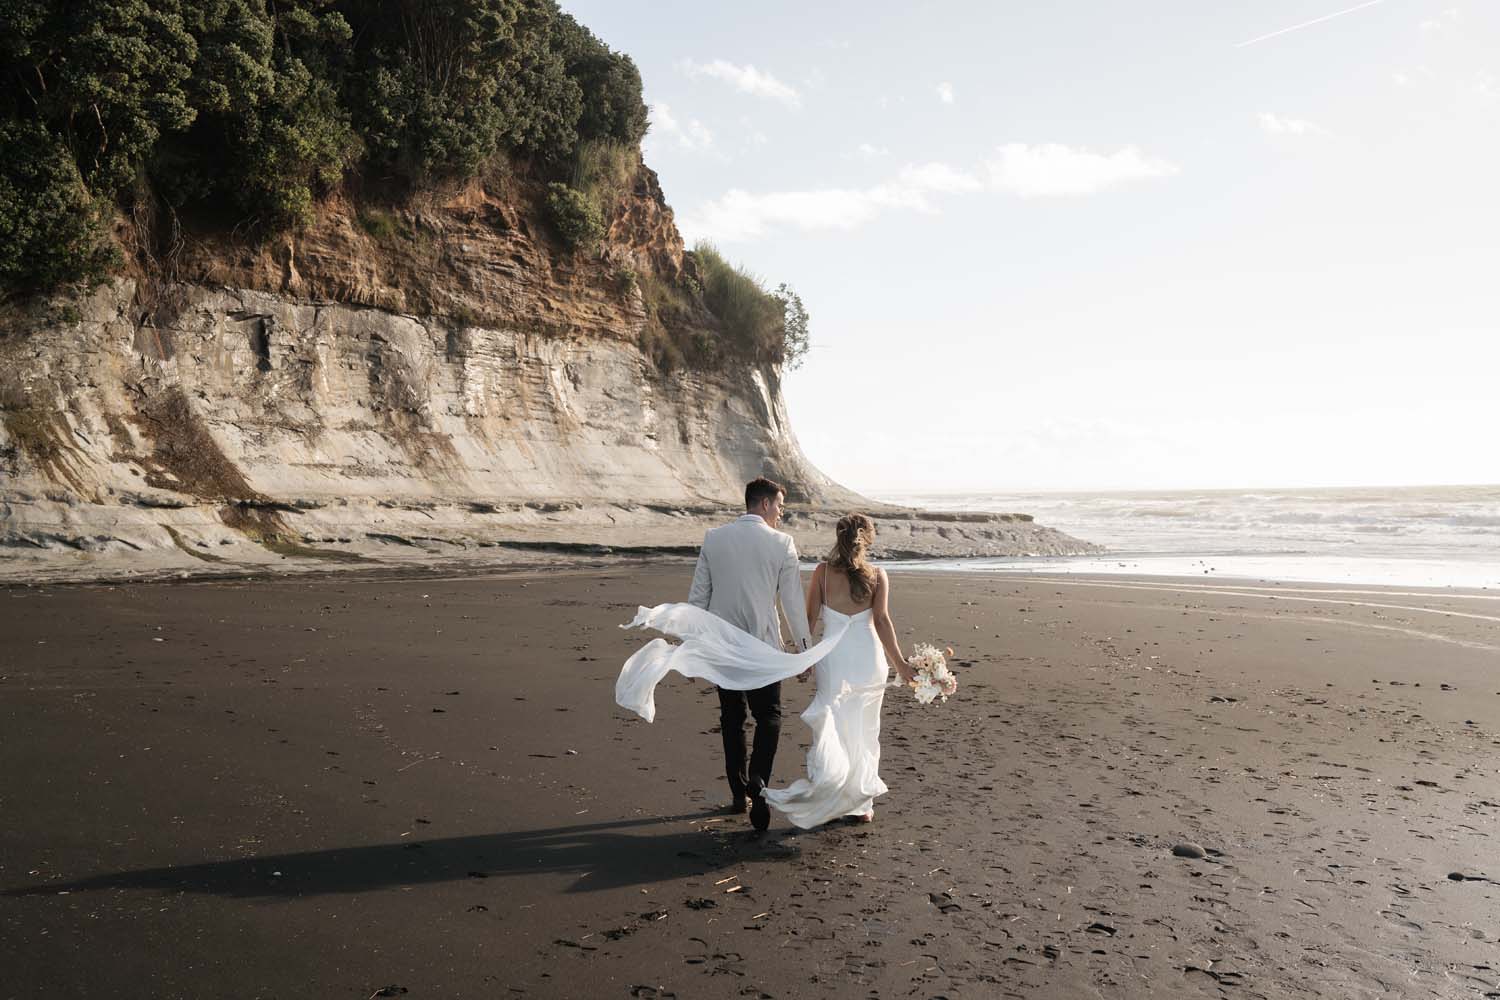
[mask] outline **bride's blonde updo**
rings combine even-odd
[[[838,520],[836,527],[836,544],[825,561],[830,568],[843,571],[848,578],[851,598],[857,603],[863,603],[869,599],[874,590],[877,578],[875,570],[867,561],[867,553],[875,538],[875,525],[869,517],[860,513],[849,513]]]

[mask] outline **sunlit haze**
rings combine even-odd
[[[1081,489],[1500,482],[1492,439],[1500,362],[1500,198],[1500,6],[1397,0],[1362,5],[1283,0],[1253,5],[1057,3],[632,5],[576,0],[565,6],[640,65],[653,118],[645,149],[689,242],[705,238],[772,285],[789,282],[812,314],[813,351],[785,385],[794,425],[808,457],[836,479],[861,490]]]

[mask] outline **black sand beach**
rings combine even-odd
[[[873,823],[798,833],[776,818],[763,838],[725,814],[713,691],[675,678],[661,688],[655,726],[615,709],[611,687],[620,662],[647,637],[618,629],[639,603],[682,598],[692,572],[688,561],[456,578],[319,578],[0,590],[0,809],[0,997],[977,997],[1500,997],[1495,819],[1500,813],[1500,595],[1142,580],[895,574],[893,610],[902,639],[956,647],[961,690],[948,704],[923,708],[894,691],[886,701],[882,773],[891,787]],[[777,784],[800,773],[804,688],[789,683]]]

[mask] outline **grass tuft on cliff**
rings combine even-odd
[[[780,364],[793,369],[800,366],[807,349],[808,315],[800,297],[784,283],[774,291],[768,290],[759,278],[732,264],[710,243],[703,241],[694,246],[693,256],[702,290],[704,304],[718,318],[731,353],[741,357]]]
[[[600,139],[580,143],[576,150],[570,186],[581,192],[595,204],[603,215],[609,214],[624,194],[630,190],[641,163],[639,148],[616,140]]]

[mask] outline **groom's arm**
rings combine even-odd
[[[811,635],[807,616],[799,562],[795,543],[788,536],[784,560],[779,574],[778,595],[795,643],[800,650],[811,647]]]
[[[711,577],[705,550],[701,547],[699,554],[687,602],[705,610],[709,608],[712,589]]]

